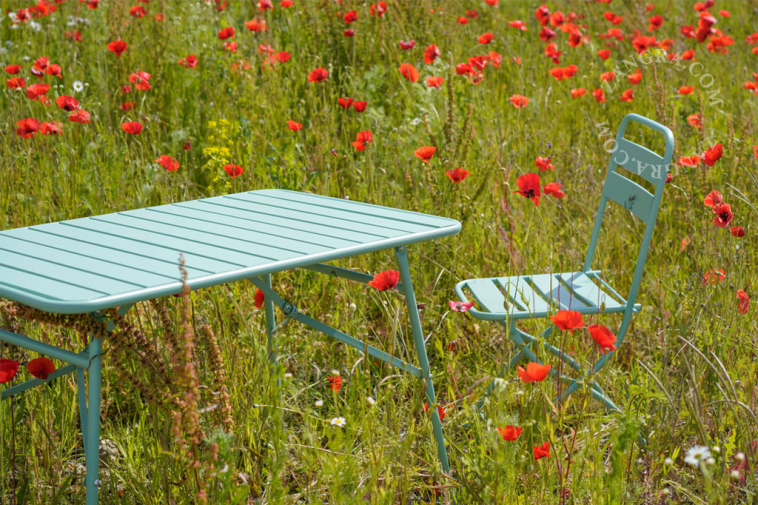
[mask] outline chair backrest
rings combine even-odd
[[[645,232],[640,246],[629,295],[627,301],[630,305],[634,304],[645,264],[648,250],[666,183],[674,148],[674,136],[670,129],[654,121],[636,114],[628,114],[622,121],[615,139],[615,148],[612,153],[599,206],[584,265],[584,271],[590,270],[607,203],[611,200],[629,210],[632,214],[646,223]],[[664,135],[666,141],[665,152],[663,157],[648,149],[624,138],[625,130],[632,120]],[[656,187],[654,195],[639,184],[626,177],[624,170],[637,175]]]

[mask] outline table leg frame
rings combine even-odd
[[[438,449],[438,458],[445,473],[449,475],[450,469],[441,422],[436,406],[436,399],[419,315],[405,247],[396,247],[395,252],[401,282],[395,287],[404,294],[415,345],[419,366],[415,366],[389,354],[302,313],[292,304],[286,301],[272,289],[269,275],[253,278],[249,280],[264,293],[264,303],[266,315],[266,325],[269,341],[270,357],[276,332],[279,326],[275,326],[273,311],[273,305],[279,306],[285,316],[285,320],[293,319],[371,356],[424,380],[425,386],[425,395],[430,408],[433,433]],[[371,281],[373,276],[325,264],[317,264],[305,268],[323,274],[364,283]],[[276,363],[275,356],[271,364]]]
[[[67,365],[59,368],[46,379],[31,379],[1,392],[0,400],[9,399],[25,391],[45,384],[59,377],[77,372],[77,390],[87,473],[85,477],[86,505],[97,505],[99,490],[101,486],[99,479],[99,452],[102,360],[102,339],[91,336],[89,345],[80,353],[76,353],[34,340],[26,336],[0,329],[0,341],[65,362]],[[119,317],[125,315],[132,306],[121,306],[118,312]],[[114,329],[115,323],[111,320],[106,327],[108,333]],[[90,314],[97,319],[103,319],[102,314]],[[88,372],[88,380],[85,386],[85,372]]]

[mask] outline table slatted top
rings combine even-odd
[[[456,220],[346,200],[284,190],[260,190],[78,219],[0,231],[0,296],[49,312],[60,313],[87,313],[181,292],[179,253],[184,254],[189,285],[193,289],[201,288],[456,234],[462,226]]]

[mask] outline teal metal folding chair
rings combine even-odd
[[[545,318],[559,310],[573,310],[585,315],[623,313],[623,319],[617,333],[615,347],[619,348],[623,341],[633,313],[640,311],[640,305],[635,303],[663,193],[674,148],[674,136],[668,128],[638,114],[629,114],[622,121],[615,139],[616,145],[611,157],[600,202],[583,269],[577,272],[555,273],[473,279],[460,282],[454,287],[461,302],[468,302],[467,292],[476,300],[476,307],[469,311],[471,315],[481,320],[497,321],[504,327],[509,338],[516,344],[518,351],[506,368],[506,373],[523,359],[540,363],[531,346],[540,346],[563,361],[580,376],[574,377],[550,370],[569,386],[560,395],[563,400],[584,385],[589,387],[593,398],[603,403],[608,409],[620,411],[593,379],[594,375],[606,365],[614,351],[604,354],[588,371],[566,353],[546,341],[554,329],[552,324],[537,338],[516,327],[517,320]],[[629,293],[625,299],[601,277],[601,272],[591,267],[606,207],[609,200],[621,205],[646,224],[644,235],[640,247]],[[665,135],[666,145],[663,157],[623,137],[631,120]],[[654,194],[624,175],[632,172],[656,187]]]

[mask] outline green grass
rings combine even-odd
[[[642,2],[549,2],[550,10],[576,11],[588,42],[569,48],[567,34],[557,31],[562,66],[577,64],[579,73],[563,83],[553,79],[534,15],[538,2],[502,0],[496,9],[480,1],[393,1],[383,19],[369,16],[369,1],[298,0],[293,8],[257,13],[253,2],[234,2],[220,13],[200,0],[152,0],[145,19],[129,18],[130,1],[103,0],[96,11],[68,0],[52,15],[13,29],[8,16],[0,20],[0,64],[20,64],[27,83],[51,83],[49,108],[8,87],[0,93],[0,228],[6,229],[233,192],[275,187],[348,198],[455,218],[464,224],[460,235],[410,248],[410,259],[439,400],[448,413],[443,423],[454,473],[441,475],[420,383],[362,359],[361,354],[291,322],[278,333],[282,373],[270,377],[263,312],[254,309],[254,288],[242,283],[192,293],[192,325],[209,324],[217,336],[225,366],[235,428],[225,435],[209,413],[199,417],[208,440],[199,445],[203,462],[211,461],[210,443],[219,443],[218,461],[202,472],[211,503],[422,503],[438,498],[445,503],[694,503],[757,503],[755,473],[743,484],[728,475],[737,453],[745,453],[752,469],[756,464],[756,307],[740,316],[735,291],[758,294],[756,271],[756,96],[741,88],[758,70],[758,58],[744,38],[758,29],[754,1],[718,0],[712,11],[721,30],[736,41],[723,55],[679,34],[679,27],[698,23],[692,1],[663,0],[648,14]],[[448,311],[454,284],[466,278],[581,269],[609,159],[600,123],[614,135],[622,118],[632,111],[669,125],[677,140],[674,161],[723,142],[725,155],[711,168],[679,169],[666,189],[638,300],[642,305],[621,348],[599,380],[625,414],[608,414],[580,392],[563,405],[552,403],[557,383],[523,384],[511,373],[479,417],[471,406],[514,353],[498,326]],[[103,462],[102,504],[197,503],[198,484],[172,434],[170,410],[146,399],[137,384],[149,384],[152,374],[136,356],[118,363],[105,354],[102,436],[113,449]],[[0,503],[51,504],[85,503],[78,466],[84,463],[74,379],[66,378],[0,404]],[[275,289],[311,315],[415,362],[401,295],[299,271],[274,277]],[[569,89],[600,87],[600,75],[636,55],[629,39],[616,44],[606,62],[595,54],[607,42],[595,36],[613,26],[602,17],[606,9],[624,17],[619,29],[647,33],[647,17],[660,13],[666,20],[656,37],[673,39],[672,52],[695,48],[698,74],[713,76],[713,85],[683,66],[662,62],[641,66],[645,77],[637,87],[622,81],[602,105],[589,94],[572,100]],[[609,209],[594,263],[621,292],[628,289],[642,230],[640,223],[616,206]],[[542,182],[562,182],[565,198],[542,197],[539,208],[515,193],[517,176],[535,171],[534,158],[552,154],[556,171],[541,173]],[[740,239],[715,226],[702,198],[713,189],[721,191],[747,235]],[[141,303],[130,320],[170,359],[156,305]],[[503,57],[499,68],[487,67],[478,86],[455,74],[454,65],[495,49]],[[215,404],[207,344],[198,336],[196,354],[201,409]],[[75,333],[29,323],[18,328],[33,337],[73,349],[82,347]],[[15,134],[17,120],[63,121],[63,136],[22,138]],[[88,125],[71,123],[53,101],[60,94],[74,95],[93,118]],[[591,363],[597,357],[587,333],[556,334],[582,363]],[[340,265],[372,273],[394,267],[390,253],[345,260]],[[682,459],[694,444],[721,448],[713,464],[691,469]],[[62,66],[62,77],[33,78],[28,69],[41,55]],[[123,95],[120,90],[136,70],[150,72],[152,89]],[[266,69],[257,48],[263,42],[293,57]],[[236,27],[237,54],[226,52],[215,34],[226,25]],[[504,442],[495,429],[512,423],[525,428],[518,442]],[[366,112],[345,111],[336,104],[339,96],[368,101]],[[361,153],[350,146],[357,132],[371,129],[374,141]],[[422,80],[410,84],[397,69],[405,61],[418,67]],[[182,166],[170,174],[153,161],[163,154],[175,157]],[[352,39],[337,11],[359,10]],[[651,134],[630,130],[631,137],[661,151],[662,141]],[[460,166],[472,173],[463,183],[453,185],[444,172]],[[723,282],[704,287],[703,274],[718,267],[726,272]],[[551,457],[534,462],[531,447],[550,440]],[[426,144],[439,149],[427,166],[412,154]],[[432,66],[423,63],[423,49],[434,42],[442,54]],[[318,66],[330,70],[326,83],[308,83],[307,74]],[[326,377],[338,369],[345,382],[339,394],[330,391]],[[254,35],[243,22],[265,16],[269,30]],[[129,47],[119,59],[105,48],[108,41],[124,39]],[[136,120],[145,125],[141,135],[127,135],[119,125]],[[243,166],[245,173],[232,181],[221,168],[225,163]],[[508,99],[515,93],[531,98],[527,107],[516,110]],[[0,346],[1,356],[24,360],[36,357]],[[179,325],[181,300],[164,300]],[[0,0],[1,11],[26,7],[28,2]],[[489,46],[478,46],[476,37],[489,30],[496,36]],[[480,13],[465,26],[455,21],[469,8]],[[441,89],[428,89],[426,76],[445,76]],[[704,128],[691,128],[686,117],[702,112]],[[190,53],[198,56],[197,69],[176,64]],[[507,27],[508,20],[525,20],[527,33]],[[616,329],[621,318],[588,318]],[[416,49],[402,52],[397,42],[415,38]],[[66,40],[64,31],[81,30],[82,42]],[[675,94],[684,84],[696,87],[692,96]],[[347,419],[344,429],[329,426],[336,415]],[[635,89],[632,103],[618,99],[627,88]],[[298,133],[286,128],[287,119],[305,125]],[[546,326],[544,321],[524,325],[532,333]],[[232,70],[240,59],[250,63],[248,70]],[[68,27],[69,16],[89,20]],[[119,108],[126,101],[136,101],[133,111]]]

